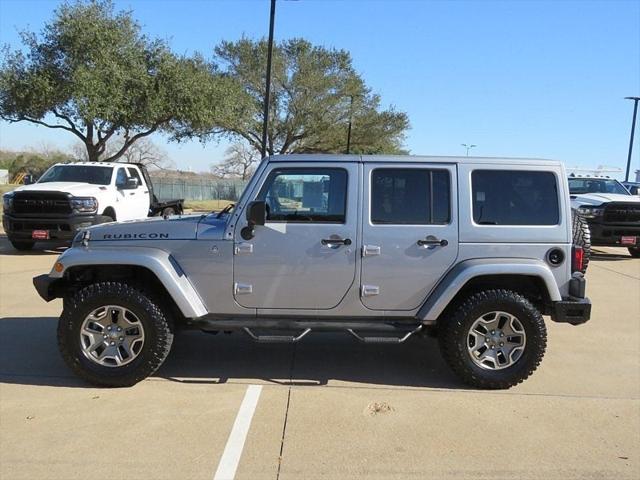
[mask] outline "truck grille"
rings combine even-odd
[[[13,200],[13,212],[17,214],[58,214],[67,215],[72,213],[72,211],[68,195],[64,193],[54,192],[15,192]]]
[[[640,222],[640,204],[631,204],[611,203],[605,207],[604,216],[604,223],[625,223]]]

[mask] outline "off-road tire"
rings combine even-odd
[[[11,244],[16,250],[23,251],[27,251],[32,250],[35,244],[35,242],[31,241],[17,240],[10,237],[8,237],[8,239]]]
[[[583,251],[583,266],[582,273],[586,273],[591,254],[591,241],[590,230],[587,222],[581,214],[573,208],[572,210],[572,221],[573,245],[582,247]]]
[[[541,313],[523,296],[510,290],[497,289],[477,292],[465,299],[451,311],[451,315],[441,319],[439,323],[439,342],[442,355],[455,374],[466,384],[480,389],[507,389],[525,380],[537,369],[545,353],[547,333]],[[467,337],[469,330],[476,319],[492,311],[504,311],[517,317],[524,329],[526,336],[526,344],[523,354],[512,366],[499,370],[483,369],[475,364],[467,348]]]
[[[640,258],[640,247],[628,247],[628,251],[630,255],[634,258]]]
[[[162,212],[161,216],[166,217],[176,215],[176,211],[175,208],[171,207],[165,207],[162,211]]]
[[[97,386],[114,387],[124,387],[131,386],[146,378],[157,370],[168,356],[173,339],[173,323],[166,307],[151,294],[136,286],[123,282],[102,282],[86,286],[71,296],[65,298],[63,311],[58,324],[58,345],[63,358],[67,364],[79,377]],[[140,319],[145,333],[144,345],[138,356],[130,363],[117,367],[102,366],[88,359],[82,352],[80,342],[80,329],[84,320],[89,313],[103,305],[118,305],[129,309]]]

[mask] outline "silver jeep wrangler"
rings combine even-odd
[[[590,318],[591,303],[585,295],[581,248],[572,245],[572,220],[568,186],[563,165],[556,161],[483,158],[385,156],[291,155],[264,159],[235,207],[216,213],[100,225],[78,233],[71,247],[60,256],[49,274],[34,278],[35,288],[46,301],[62,296],[64,305],[58,328],[58,343],[64,359],[77,374],[92,383],[107,386],[131,386],[156,371],[169,354],[175,328],[193,328],[208,331],[242,331],[258,342],[298,342],[311,331],[346,331],[361,342],[400,344],[419,331],[437,334],[443,356],[462,381],[474,387],[496,389],[512,387],[527,378],[540,364],[547,344],[543,314],[558,322],[581,324]]]

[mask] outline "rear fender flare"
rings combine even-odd
[[[553,302],[562,300],[561,295],[554,276],[549,267],[542,261],[535,259],[514,259],[490,258],[488,259],[474,259],[461,262],[451,269],[443,279],[430,294],[417,312],[416,317],[425,323],[435,323],[439,317],[461,289],[471,280],[477,277],[495,275],[521,275],[541,279],[546,288],[549,299]]]

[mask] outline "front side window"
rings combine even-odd
[[[119,168],[117,172],[116,181],[116,186],[119,187],[123,186],[126,184],[128,177],[127,173],[125,169],[126,168]]]
[[[303,222],[330,223],[346,223],[347,173],[344,169],[324,168],[310,168],[308,169],[279,169],[272,171],[257,199],[266,201],[267,213],[267,221],[296,223]]]
[[[473,220],[478,225],[557,225],[559,221],[558,191],[556,177],[552,172],[522,171],[490,170],[477,170],[472,172]]]
[[[450,220],[450,185],[449,172],[444,170],[387,168],[374,169],[371,178],[371,223],[376,224],[408,224],[412,225],[447,224]]]

